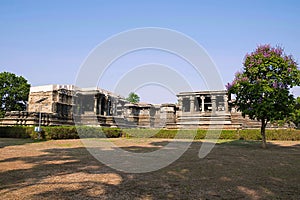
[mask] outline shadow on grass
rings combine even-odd
[[[263,151],[262,146],[262,142],[257,140],[223,140],[225,141],[221,141],[216,145],[226,145],[239,147],[244,148],[250,148],[255,149],[255,148],[259,149]],[[286,148],[296,150],[300,150],[300,144],[290,145],[285,146],[276,144],[276,141],[268,141],[267,144],[267,149],[265,149],[266,150],[276,148]],[[291,141],[280,141],[282,144],[290,142]]]
[[[203,159],[198,159],[198,152],[202,142],[198,141],[192,143],[189,149],[176,161],[167,167],[157,171],[141,174],[129,174],[117,171],[102,164],[92,157],[84,147],[75,147],[63,148],[55,146],[40,151],[42,155],[34,156],[22,155],[22,152],[16,152],[15,157],[1,160],[0,165],[18,162],[26,163],[30,167],[11,170],[7,169],[1,169],[0,176],[0,195],[9,198],[25,197],[31,199],[49,198],[62,199],[92,199],[96,198],[107,199],[232,199],[266,199],[271,198],[296,199],[300,194],[300,178],[299,165],[300,145],[285,147],[273,144],[266,150],[261,150],[259,141],[230,141],[216,145],[210,154]],[[149,143],[147,147],[139,146],[122,146],[127,150],[137,152],[149,152],[166,145],[169,141],[156,141]]]
[[[35,140],[28,138],[24,139],[10,138],[0,138],[0,148],[3,148],[7,146],[11,146],[22,145],[29,143],[45,142],[43,141],[45,140]]]

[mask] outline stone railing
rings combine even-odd
[[[5,117],[1,119],[0,120],[0,125],[3,126],[14,126],[18,125],[27,126],[38,126],[39,122],[39,112],[16,111],[15,111],[10,111],[12,112],[6,112]],[[52,113],[41,113],[41,125],[44,126],[66,125],[72,125],[74,124],[72,118],[66,117],[62,117]]]

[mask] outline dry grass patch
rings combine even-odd
[[[154,172],[139,174],[129,174],[117,171],[104,165],[92,157],[84,147],[80,140],[63,140],[36,142],[25,139],[11,139],[1,138],[0,143],[0,195],[2,199],[140,199],[298,199],[300,195],[300,142],[287,141],[283,142],[277,141],[269,144],[269,149],[265,150],[260,148],[260,142],[238,141],[224,141],[217,145],[208,156],[203,159],[198,159],[198,152],[202,141],[195,141],[181,158],[167,167]],[[153,151],[166,145],[171,140],[163,139],[145,139],[141,138],[135,139],[118,138],[105,140],[128,151],[139,152]]]

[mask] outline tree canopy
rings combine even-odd
[[[132,92],[130,93],[129,93],[128,97],[125,99],[131,103],[138,103],[140,100],[140,98],[136,93]]]
[[[295,100],[295,104],[292,114],[291,112],[291,116],[285,121],[291,122],[290,121],[294,123],[297,126],[299,126],[300,122],[300,97],[297,97]]]
[[[1,104],[0,111],[0,117],[4,116],[6,111],[22,111],[26,109],[26,101],[27,103],[30,87],[30,85],[24,77],[15,75],[15,74],[8,72],[1,72],[0,75],[0,98],[1,96],[0,103]]]
[[[242,114],[244,117],[248,115],[250,119],[256,119],[261,121],[261,132],[263,144],[263,148],[266,148],[265,130],[266,126],[269,121],[281,120],[289,116],[293,109],[295,102],[293,95],[290,93],[290,89],[295,86],[298,86],[300,82],[300,75],[297,64],[291,55],[285,55],[282,47],[272,47],[269,45],[259,45],[255,51],[245,56],[243,67],[241,71],[236,73],[234,80],[226,85],[229,94],[235,94],[236,98],[233,103]]]

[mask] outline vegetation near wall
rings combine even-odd
[[[122,133],[121,129],[115,128],[103,128],[97,127],[97,128],[85,126],[80,127],[70,126],[57,126],[53,127],[42,127],[43,130],[40,135],[42,139],[50,140],[52,139],[56,140],[57,139],[67,139],[90,138],[105,138],[103,137],[112,138],[121,137]],[[16,126],[12,127],[0,127],[0,137],[19,138],[28,138],[37,139],[38,137],[38,133],[34,131],[34,127]],[[80,134],[78,134],[77,128],[78,129]]]
[[[81,126],[76,128],[75,126],[59,126],[55,127],[43,127],[43,131],[41,134],[41,138],[46,140],[57,139],[67,139],[90,138],[105,138],[103,137],[112,138],[122,137],[133,138],[174,138],[178,132],[177,130],[153,129],[128,129],[91,127],[85,126]],[[34,139],[38,138],[38,133],[34,131],[34,127],[16,126],[12,127],[0,127],[0,137],[21,138],[30,138]],[[248,140],[260,140],[261,138],[260,130],[256,129],[250,129],[246,130],[222,130],[220,135],[219,135],[219,139]],[[300,130],[288,129],[272,129],[266,131],[266,136],[268,140],[300,140]],[[178,136],[175,138],[181,139],[190,138],[191,135],[195,134],[195,139],[204,139],[208,130],[202,130],[181,130],[180,138]],[[212,131],[212,135],[211,133],[210,136],[216,136],[221,132],[217,131]],[[78,129],[80,134],[79,136]]]
[[[207,138],[217,136],[219,135],[219,139],[247,140],[261,140],[261,135],[259,129],[246,129],[244,130],[227,130],[217,131],[211,131],[210,136],[209,134]],[[126,137],[131,137],[150,138],[148,137],[155,138],[174,138],[178,132],[177,130],[168,130],[160,129],[162,130],[146,129],[125,129],[124,132]],[[288,129],[282,129],[274,130],[276,129],[266,130],[266,136],[268,140],[300,140],[300,130]],[[179,139],[190,138],[189,135],[196,134],[194,139],[205,139],[208,130],[202,130],[200,129],[195,133],[195,130],[181,130],[180,137],[176,137]]]

